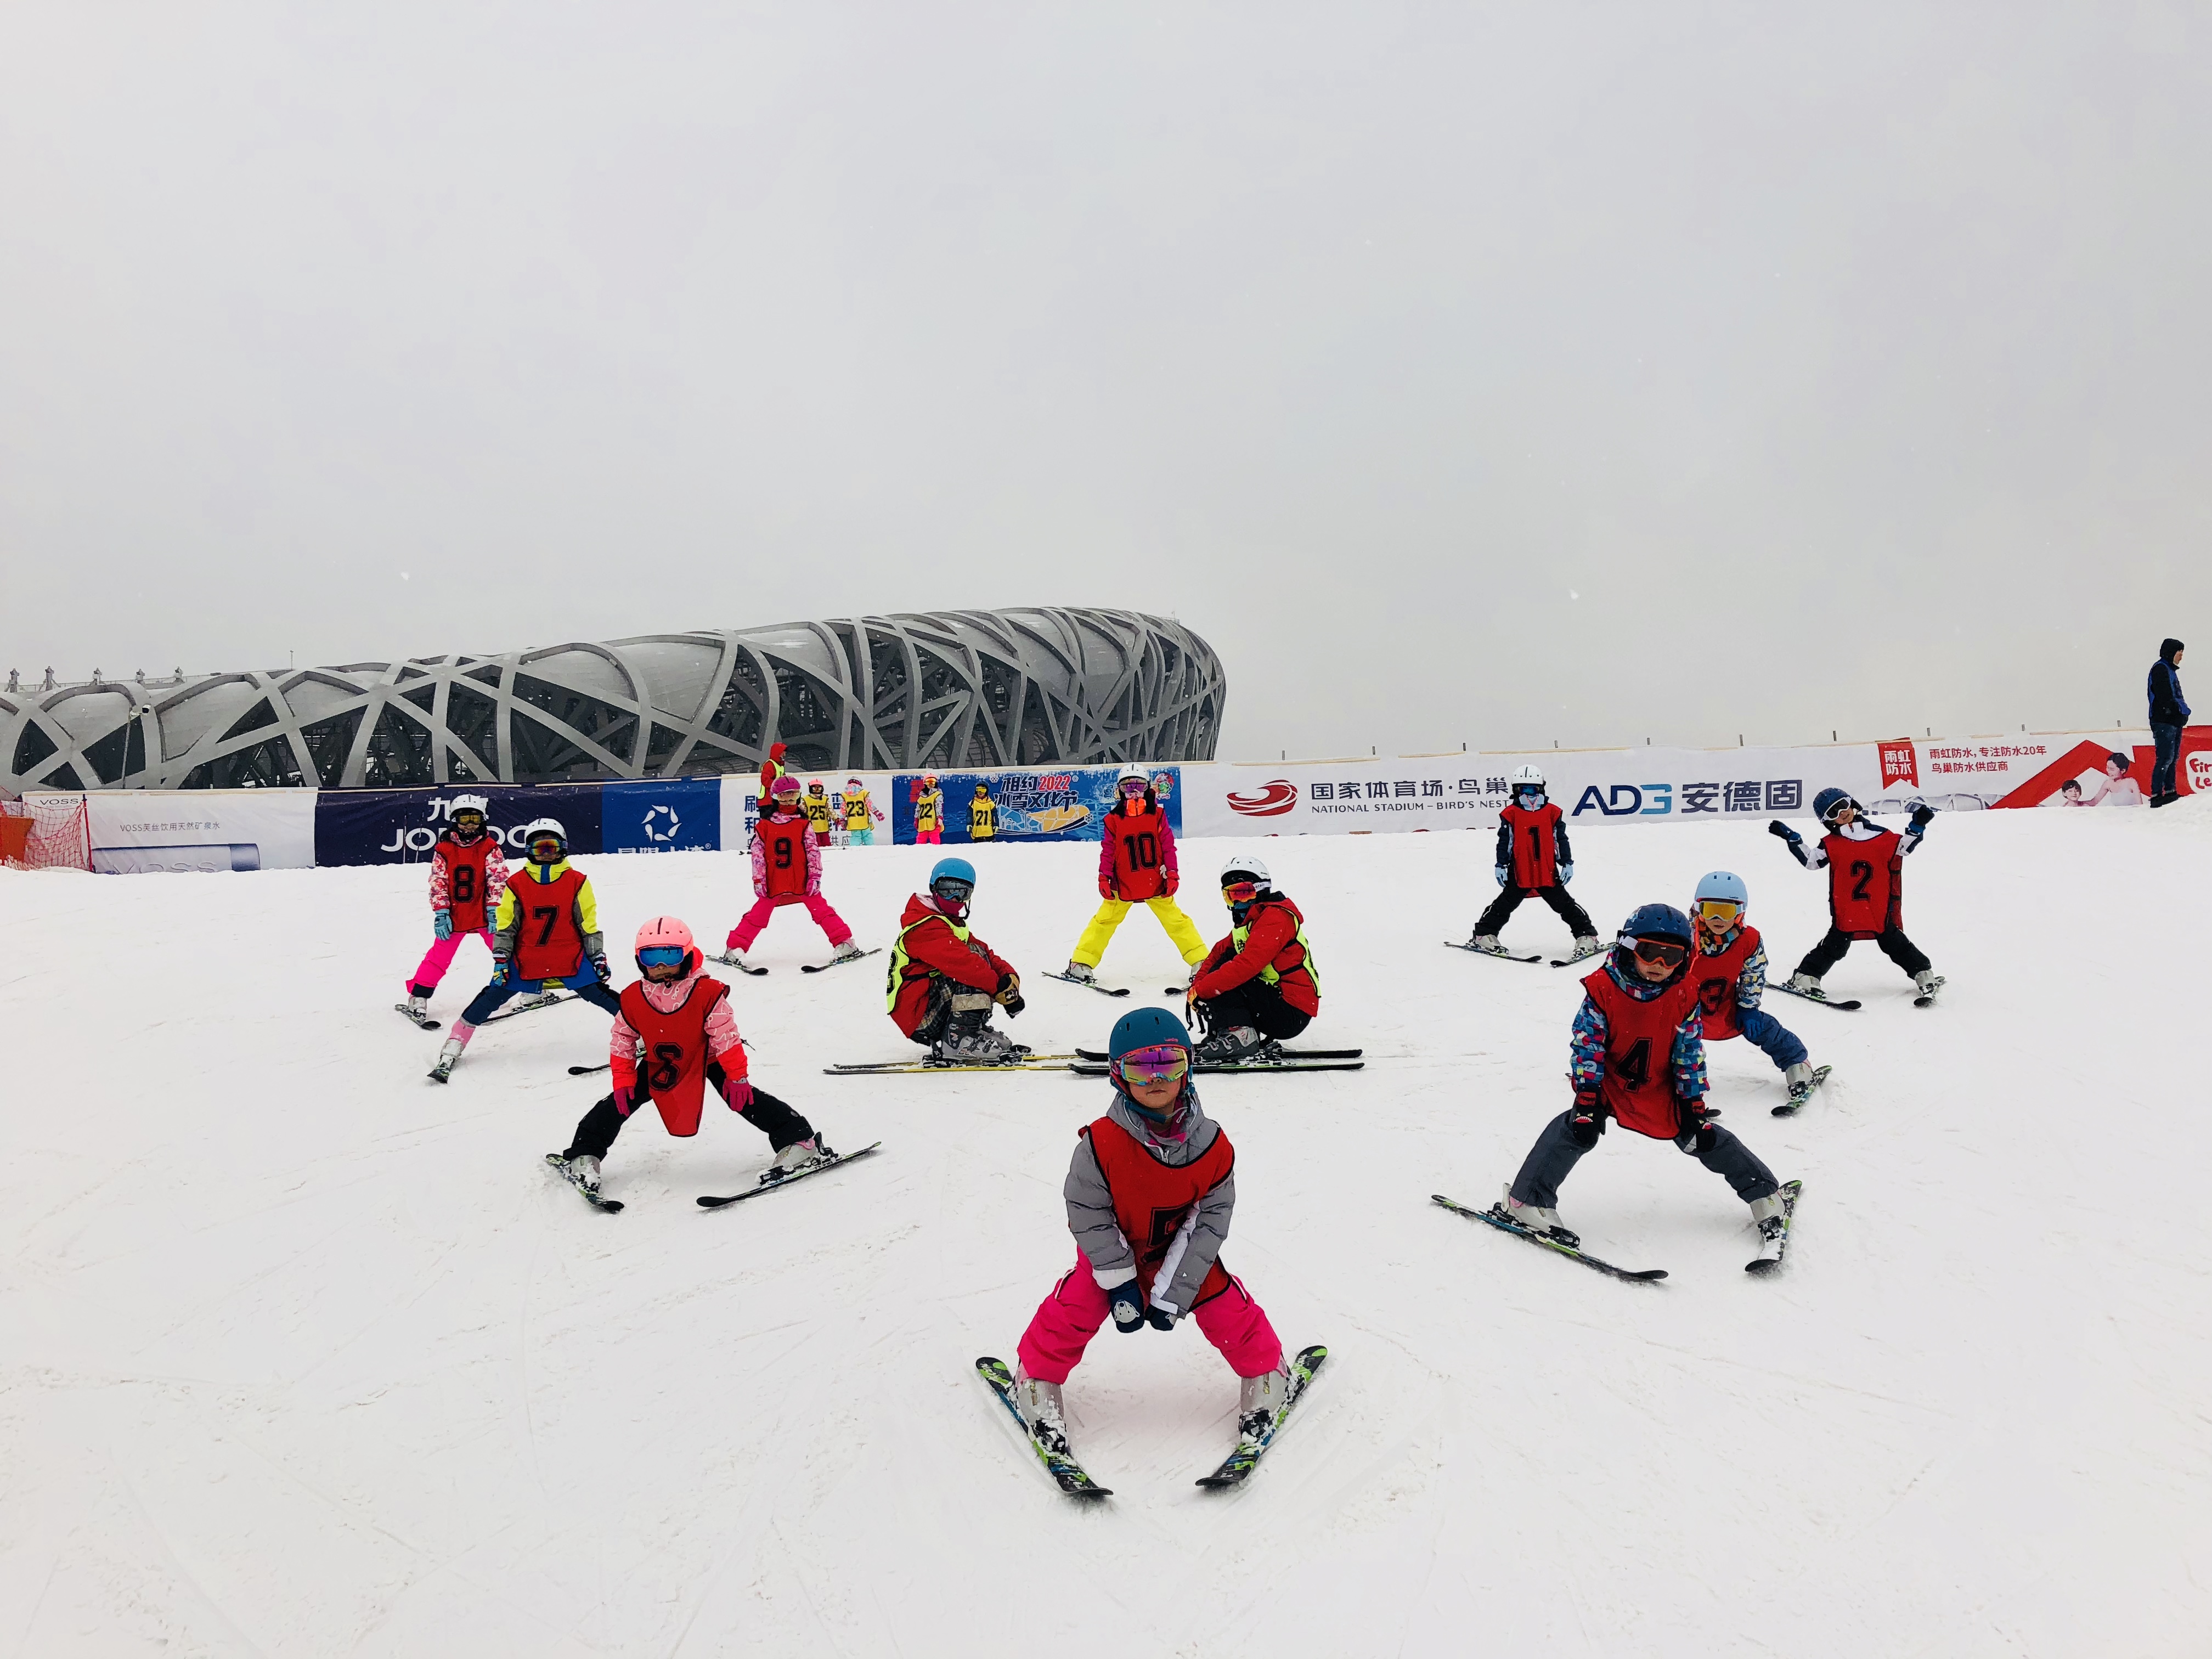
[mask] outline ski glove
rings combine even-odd
[[[1154,1329],[1164,1332],[1171,1331],[1181,1315],[1177,1310],[1154,1304],[1147,1309],[1146,1316]]]
[[[1564,862],[1558,865],[1557,869],[1559,880],[1564,884],[1571,882],[1573,877],[1574,865],[1571,862]]]
[[[504,987],[509,984],[513,977],[513,961],[511,957],[501,957],[495,959],[491,982],[495,986]]]
[[[1680,1130],[1675,1143],[1682,1152],[1694,1155],[1711,1151],[1717,1140],[1718,1132],[1712,1121],[1719,1114],[1709,1109],[1704,1097],[1676,1099]]]
[[[1102,899],[1111,900],[1114,896],[1110,881],[1102,877],[1098,883],[1098,891]]]
[[[1494,867],[1494,876],[1498,885],[1502,888],[1508,884],[1510,871],[1508,866],[1501,865]]]
[[[590,959],[592,966],[601,985],[610,983],[611,979],[611,969],[606,956],[602,955]]]
[[[1800,842],[1802,837],[1784,823],[1778,820],[1769,822],[1768,833],[1793,844]]]
[[[611,1098],[619,1117],[626,1119],[635,1109],[637,1101],[632,1086],[617,1085],[614,1088]]]
[[[453,930],[451,911],[447,908],[439,908],[434,914],[434,930],[436,939],[444,940],[452,937]]]
[[[1915,827],[1923,831],[1936,815],[1936,811],[1923,802],[1916,805],[1910,814],[1911,821]]]
[[[1117,1330],[1124,1334],[1133,1334],[1143,1328],[1146,1323],[1145,1297],[1139,1281],[1133,1278],[1109,1291],[1109,1307]]]
[[[753,1104],[753,1090],[747,1078],[741,1075],[726,1075],[722,1092],[725,1101],[732,1110],[742,1113]]]
[[[1568,1115],[1568,1132],[1577,1145],[1585,1149],[1593,1147],[1605,1130],[1606,1115],[1601,1096],[1595,1091],[1577,1092]]]
[[[1163,896],[1171,897],[1176,894],[1179,889],[1179,876],[1176,872],[1170,872],[1164,876],[1163,884]]]
[[[1016,1016],[1025,1007],[1025,1001],[1019,994],[1018,976],[1009,972],[1001,974],[994,1000],[1005,1007],[1010,1018]]]

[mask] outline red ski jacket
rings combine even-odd
[[[969,989],[995,993],[1002,975],[1014,973],[1012,967],[963,926],[945,916],[929,896],[912,894],[901,917],[901,931],[893,950],[887,977],[889,1013],[903,1035],[911,1036],[927,1017],[930,981],[939,975]]]
[[[1319,989],[1303,931],[1303,917],[1295,904],[1278,893],[1257,898],[1247,911],[1246,925],[1216,943],[1189,988],[1193,1000],[1208,1000],[1258,977],[1278,985],[1286,1003],[1310,1016],[1318,1013]]]

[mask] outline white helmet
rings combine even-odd
[[[449,805],[447,813],[448,819],[464,811],[472,810],[489,817],[489,801],[483,797],[468,793],[454,796]]]
[[[551,837],[558,842],[562,857],[566,856],[569,848],[569,841],[564,828],[559,821],[549,817],[543,817],[533,820],[524,827],[518,840],[526,854],[535,842],[542,838]]]
[[[1534,764],[1525,764],[1516,769],[1513,776],[1514,792],[1517,793],[1522,788],[1532,786],[1540,790],[1546,788],[1546,779],[1543,771]]]
[[[1221,884],[1226,885],[1232,875],[1240,875],[1255,881],[1262,887],[1271,885],[1271,878],[1264,862],[1255,857],[1236,856],[1228,860],[1221,869]]]
[[[1133,761],[1122,765],[1116,775],[1117,788],[1120,782],[1133,778],[1144,781],[1150,787],[1150,776],[1142,764]]]

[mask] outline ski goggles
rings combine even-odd
[[[1543,799],[1545,792],[1542,788],[1531,787],[1522,788],[1516,791],[1516,799],[1524,805],[1531,806]]]
[[[1674,941],[1663,939],[1636,939],[1632,942],[1635,956],[1644,962],[1656,965],[1672,967],[1683,962],[1689,953],[1686,947]]]
[[[1702,900],[1698,902],[1697,908],[1699,917],[1713,927],[1723,927],[1734,924],[1742,915],[1743,907],[1735,902],[1722,900]]]
[[[1253,881],[1246,880],[1224,884],[1223,891],[1225,901],[1233,905],[1249,904],[1256,897],[1261,890],[1261,884]]]
[[[457,828],[473,830],[481,830],[485,823],[484,815],[473,809],[465,809],[452,815],[451,823]]]
[[[956,905],[964,907],[972,896],[973,889],[972,884],[957,878],[947,877],[932,884],[931,891],[936,896]]]
[[[1127,778],[1121,781],[1118,787],[1121,795],[1133,798],[1146,793],[1150,787],[1147,781],[1137,778]]]
[[[677,967],[682,964],[687,954],[682,947],[670,946],[649,946],[637,951],[637,959],[642,969],[667,967]]]
[[[1189,1051],[1181,1045],[1170,1043],[1152,1046],[1130,1051],[1114,1061],[1112,1069],[1116,1078],[1127,1085],[1143,1087],[1178,1081],[1187,1074],[1190,1063]]]
[[[542,863],[552,863],[561,859],[565,854],[565,846],[561,841],[551,837],[538,837],[531,842],[529,850],[533,860]]]

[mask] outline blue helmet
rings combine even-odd
[[[941,908],[957,921],[963,916],[976,883],[974,866],[965,859],[955,857],[940,858],[931,870],[927,889]]]
[[[967,860],[957,857],[946,857],[939,859],[931,870],[928,884],[933,889],[939,880],[949,878],[966,882],[972,890],[976,882],[976,874],[973,866]]]
[[[1848,792],[1836,787],[1820,790],[1814,798],[1814,806],[1816,816],[1824,824],[1832,823],[1834,811],[1840,806],[1848,805],[1863,815],[1864,810]]]
[[[1131,1011],[1116,1021],[1109,1038],[1109,1058],[1118,1060],[1131,1051],[1172,1043],[1190,1049],[1192,1043],[1188,1030],[1178,1016],[1164,1007],[1145,1007]]]
[[[1709,899],[1735,902],[1740,907],[1747,908],[1748,899],[1747,885],[1741,878],[1732,872],[1717,870],[1708,872],[1698,880],[1693,893],[1693,902],[1701,902]]]
[[[1693,944],[1692,930],[1687,915],[1673,906],[1662,903],[1650,903],[1639,907],[1626,921],[1618,936],[1621,939],[1670,939],[1688,947]]]

